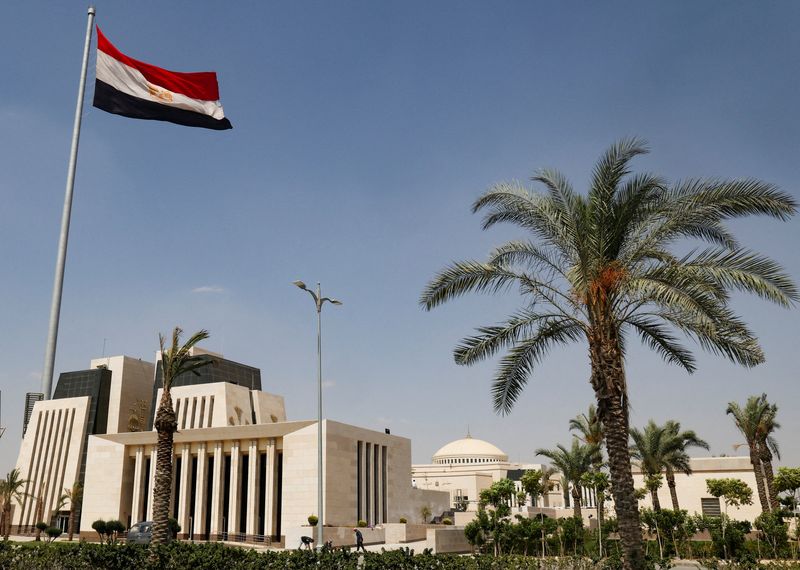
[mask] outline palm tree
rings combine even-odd
[[[632,331],[669,362],[694,372],[695,361],[691,352],[681,344],[676,331],[697,340],[701,346],[748,367],[765,361],[755,335],[728,305],[731,290],[750,292],[788,308],[799,298],[794,283],[776,262],[741,247],[725,224],[726,220],[760,214],[786,220],[796,212],[796,201],[772,185],[751,179],[729,181],[692,179],[671,184],[652,174],[630,175],[629,161],[648,150],[641,141],[629,138],[611,146],[595,166],[587,195],[576,193],[562,174],[548,170],[538,172],[532,179],[545,185],[546,194],[532,193],[518,183],[498,183],[474,203],[473,211],[488,211],[483,223],[484,230],[505,221],[528,231],[535,240],[511,241],[494,250],[487,262],[459,261],[443,269],[426,287],[419,302],[429,310],[449,300],[473,292],[498,293],[516,287],[525,300],[522,308],[503,323],[479,328],[476,335],[464,339],[455,350],[455,362],[468,366],[506,349],[491,388],[496,412],[510,412],[535,368],[553,347],[583,340],[588,343],[591,368],[590,382],[595,394],[597,410],[604,427],[614,501],[627,569],[643,565],[642,537],[628,449],[629,404],[623,345],[626,333]],[[710,243],[710,247],[678,256],[669,251],[672,245],[694,239]]]
[[[20,470],[16,468],[7,473],[6,478],[0,481],[0,520],[0,531],[3,531],[4,540],[8,540],[10,535],[11,523],[12,506],[14,502],[21,504],[26,494],[23,489],[28,481],[21,478]]]
[[[604,439],[603,427],[594,404],[590,404],[587,413],[582,413],[569,421],[569,430],[579,433],[575,436],[583,443],[596,446],[597,452],[592,462],[594,471],[600,473],[603,465],[602,447]],[[597,510],[598,524],[602,526],[604,519],[604,513],[605,493],[601,490],[595,490],[597,502]]]
[[[550,466],[543,466],[541,468],[542,475],[541,479],[544,487],[544,491],[542,495],[542,507],[549,507],[549,492],[552,491],[555,484],[551,479],[558,471],[554,468]]]
[[[646,480],[651,483],[647,486],[650,491],[654,510],[661,511],[660,502],[656,491],[660,486],[662,472],[665,472],[674,510],[679,510],[674,472],[679,471],[688,475],[692,473],[689,457],[686,448],[692,446],[708,449],[708,444],[696,436],[695,432],[690,430],[681,432],[679,422],[672,420],[668,421],[662,426],[657,424],[651,419],[642,431],[635,428],[631,428],[631,438],[633,442],[631,449],[631,456],[639,462]]]
[[[766,468],[761,457],[767,457],[764,448],[769,452],[770,445],[777,453],[778,449],[777,444],[770,434],[778,425],[775,421],[777,407],[769,404],[765,393],[760,396],[750,396],[743,407],[735,402],[729,402],[726,413],[733,416],[735,424],[744,437],[749,450],[750,461],[753,467],[759,498],[763,512],[770,512],[772,508],[767,483]],[[771,454],[769,454],[770,464],[771,469]]]
[[[59,503],[65,505],[68,501],[70,505],[70,511],[68,525],[68,540],[72,541],[74,534],[74,528],[75,522],[80,516],[80,511],[82,503],[83,493],[83,486],[80,482],[75,481],[71,489],[65,488],[63,493],[59,500]]]
[[[766,403],[766,394],[761,394],[766,404],[764,412],[758,425],[757,432],[760,459],[764,469],[765,481],[765,485],[771,508],[774,511],[778,510],[780,505],[778,500],[777,493],[774,483],[774,474],[772,462],[774,456],[781,460],[779,447],[777,441],[772,435],[774,431],[780,428],[780,424],[775,420],[778,408],[776,404],[772,404]]]
[[[177,418],[173,407],[170,389],[175,378],[182,374],[191,372],[200,375],[196,370],[213,362],[206,355],[193,355],[191,349],[197,344],[211,335],[205,330],[201,330],[190,337],[184,344],[180,346],[180,338],[183,331],[177,326],[172,333],[171,346],[167,349],[165,336],[159,335],[163,381],[163,390],[156,414],[154,425],[158,433],[157,452],[153,509],[153,528],[151,544],[167,542],[169,533],[168,521],[172,482],[173,438],[177,428]]]
[[[673,510],[678,511],[680,508],[676,489],[675,472],[679,471],[687,475],[691,475],[692,471],[688,454],[686,450],[690,447],[697,447],[709,450],[708,442],[699,438],[693,430],[681,431],[679,422],[670,419],[664,426],[674,441],[667,448],[664,460],[667,484],[670,492]]]
[[[593,459],[597,452],[597,446],[582,444],[577,438],[573,438],[571,450],[561,445],[557,445],[556,449],[537,449],[535,453],[549,458],[557,469],[562,473],[568,484],[572,484],[573,514],[577,517],[581,517],[581,504],[582,494],[581,477],[591,469]]]

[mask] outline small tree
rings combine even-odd
[[[800,490],[800,468],[779,467],[777,476],[774,477],[773,483],[776,493],[783,493],[784,495],[781,500],[789,509],[792,513],[795,520],[795,524],[794,528],[795,534],[795,541],[800,542],[800,522],[797,511],[798,507],[798,493]]]
[[[35,526],[37,530],[37,533],[35,538],[36,542],[41,540],[41,533],[45,531],[48,527],[49,526],[46,522],[42,521],[38,522],[37,522]]]
[[[723,499],[725,506],[725,511],[721,522],[722,538],[725,556],[727,559],[727,545],[725,539],[725,534],[728,516],[727,511],[729,506],[736,506],[752,504],[752,490],[745,482],[740,479],[732,478],[725,478],[721,479],[707,479],[707,490],[712,496]]]
[[[68,501],[70,505],[70,511],[68,523],[68,540],[73,541],[75,523],[80,515],[80,509],[82,504],[83,492],[83,487],[81,483],[77,481],[75,481],[71,489],[65,489],[61,497],[59,502],[63,501],[64,505]]]
[[[430,507],[427,505],[425,505],[421,507],[420,512],[423,524],[427,524],[430,519],[432,513]]]
[[[107,525],[105,521],[101,519],[94,521],[91,526],[98,533],[99,539],[102,542],[107,532]]]
[[[116,543],[118,538],[119,534],[125,531],[126,527],[121,521],[117,520],[111,520],[106,522],[106,533],[108,537],[109,543]]]
[[[49,538],[48,543],[52,542],[61,535],[63,531],[58,527],[50,526],[45,529],[45,532]]]

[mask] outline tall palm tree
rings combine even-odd
[[[73,541],[75,521],[79,519],[80,515],[80,510],[82,505],[83,491],[83,486],[80,482],[75,481],[71,489],[64,488],[64,492],[59,500],[59,504],[63,501],[64,506],[68,502],[70,506],[70,511],[68,523],[68,540]]]
[[[708,442],[699,438],[693,430],[681,431],[679,422],[669,419],[664,426],[673,440],[671,444],[667,446],[667,452],[664,457],[664,461],[667,484],[670,492],[673,510],[678,511],[680,508],[676,489],[675,472],[679,471],[687,475],[691,475],[692,471],[687,450],[690,447],[697,447],[709,450]]]
[[[573,513],[576,517],[581,517],[582,492],[581,477],[591,469],[593,459],[597,451],[597,446],[582,444],[577,438],[573,438],[570,450],[560,444],[554,449],[537,449],[535,453],[549,458],[553,464],[562,474],[568,483],[572,485]]]
[[[424,289],[420,301],[426,310],[471,292],[498,293],[516,287],[524,299],[523,307],[503,323],[478,328],[476,335],[464,339],[455,350],[455,362],[468,366],[506,349],[493,382],[494,409],[501,414],[510,412],[534,370],[553,347],[579,341],[588,343],[591,368],[590,383],[595,393],[598,413],[604,426],[614,502],[627,568],[640,568],[643,563],[642,537],[628,449],[629,404],[623,345],[626,334],[632,331],[666,360],[691,372],[696,368],[692,353],[681,344],[676,331],[692,338],[705,348],[745,366],[755,366],[765,359],[756,337],[728,305],[731,290],[750,292],[788,308],[799,298],[797,288],[778,263],[741,247],[725,224],[726,220],[760,214],[786,220],[797,211],[794,199],[768,183],[750,179],[732,181],[692,179],[670,184],[658,176],[647,174],[630,175],[629,162],[648,150],[641,141],[629,138],[611,146],[595,166],[587,195],[576,193],[562,174],[548,170],[538,172],[532,179],[545,185],[546,193],[532,193],[518,183],[497,184],[474,203],[473,211],[486,211],[484,229],[507,221],[530,233],[533,240],[511,241],[497,248],[486,262],[466,261],[454,263],[442,270]],[[710,243],[709,247],[676,256],[669,248],[690,239]]]
[[[176,326],[172,334],[171,345],[167,349],[165,336],[159,334],[163,382],[163,390],[156,414],[154,423],[158,436],[153,511],[153,528],[151,544],[167,542],[169,533],[168,522],[173,472],[173,442],[174,434],[177,430],[177,418],[173,407],[170,389],[175,378],[182,374],[192,372],[199,375],[198,369],[213,362],[207,355],[193,355],[191,349],[196,345],[210,336],[206,329],[197,332],[181,345],[180,340],[183,330]]]
[[[604,442],[604,436],[603,427],[594,404],[590,404],[587,413],[582,413],[569,421],[569,427],[570,431],[577,432],[576,437],[584,443],[596,446],[597,452],[592,462],[594,470],[599,473],[601,471],[603,463],[602,446]],[[598,524],[602,526],[604,519],[604,513],[605,493],[601,490],[596,490]]]
[[[21,504],[26,495],[24,491],[24,487],[28,481],[21,478],[21,474],[19,469],[16,468],[7,473],[6,478],[0,481],[0,519],[0,528],[6,541],[9,539],[11,524],[12,506],[14,502]]]
[[[768,403],[766,393],[759,396],[750,396],[743,407],[735,402],[729,402],[726,412],[732,416],[737,427],[744,437],[749,450],[749,455],[756,481],[759,498],[763,512],[770,512],[772,508],[767,482],[766,468],[762,458],[768,457],[771,470],[771,453],[767,455],[764,450],[769,452],[771,446],[774,452],[778,451],[777,443],[770,433],[779,426],[775,421],[777,407]]]
[[[633,442],[630,449],[631,457],[637,461],[646,480],[655,483],[660,479],[664,466],[663,460],[664,448],[664,441],[667,437],[663,427],[650,420],[643,430],[636,428],[630,428],[630,435]],[[657,511],[661,510],[657,490],[660,485],[650,484],[646,486],[650,492],[653,509]]]

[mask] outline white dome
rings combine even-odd
[[[477,439],[468,436],[465,438],[448,443],[438,450],[433,456],[433,464],[470,464],[508,462],[508,457],[504,452],[494,445],[483,440]]]

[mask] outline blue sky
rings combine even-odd
[[[324,312],[326,412],[332,418],[411,437],[414,462],[425,462],[439,446],[466,433],[492,441],[516,460],[533,461],[533,449],[568,441],[567,421],[592,402],[586,349],[581,346],[555,352],[538,371],[511,416],[497,417],[490,408],[489,382],[495,362],[464,369],[452,363],[452,347],[476,326],[499,321],[520,302],[517,297],[470,297],[425,314],[416,303],[426,281],[450,259],[483,258],[493,245],[520,234],[510,227],[483,232],[469,205],[492,182],[526,178],[538,167],[557,167],[582,189],[594,161],[609,143],[636,134],[649,140],[653,152],[634,166],[676,179],[694,176],[760,177],[800,198],[800,144],[798,3],[624,2],[323,2],[98,2],[98,23],[112,42],[129,56],[180,71],[215,70],[233,131],[215,132],[117,117],[85,106],[56,372],[81,369],[103,352],[153,359],[158,331],[210,329],[209,348],[262,369],[264,389],[285,395],[291,419],[315,415],[314,306],[290,281],[323,282],[323,291],[345,302]],[[78,2],[18,3],[1,22],[3,88],[0,100],[0,254],[5,270],[0,285],[2,423],[9,428],[0,442],[0,474],[12,467],[18,451],[24,392],[39,390],[57,239],[87,6]],[[703,354],[692,377],[639,347],[631,350],[628,365],[634,424],[675,418],[709,441],[715,454],[729,453],[741,439],[724,413],[727,402],[764,391],[781,406],[779,439],[786,464],[800,463],[797,365],[797,313],[747,298],[735,298],[736,307],[760,336],[769,361],[754,370],[745,370]],[[744,243],[778,258],[797,280],[800,276],[797,219],[787,223],[753,219],[734,226]]]

